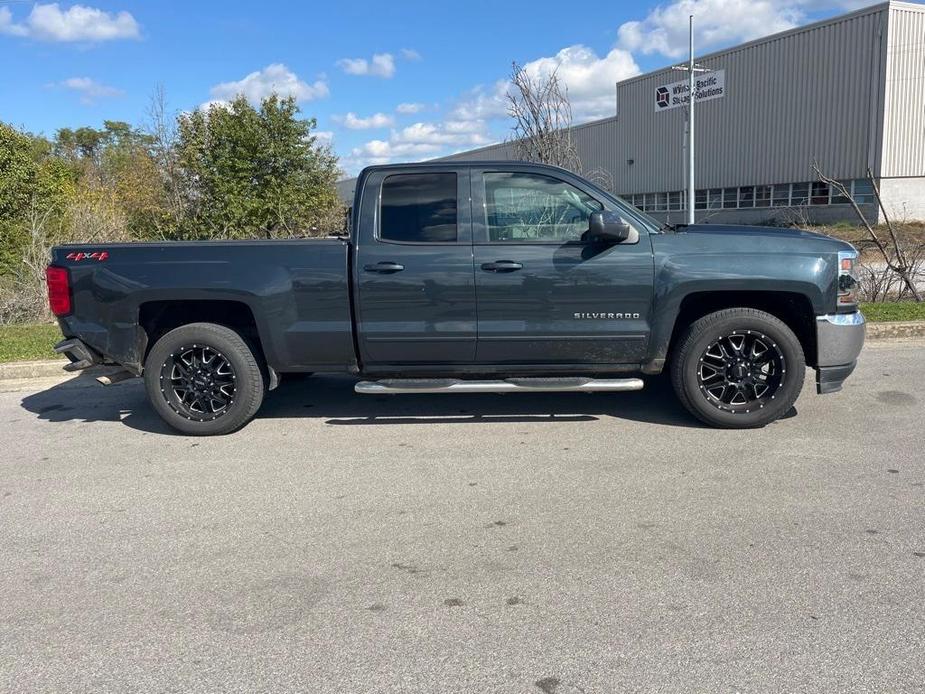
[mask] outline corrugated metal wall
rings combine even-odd
[[[887,12],[882,8],[815,25],[706,57],[698,61],[707,67],[726,70],[726,96],[697,105],[697,188],[802,181],[814,178],[810,167],[815,159],[828,174],[841,178],[863,177],[869,164],[876,166],[877,110],[871,106],[879,97],[880,32]],[[683,133],[686,108],[655,113],[654,98],[656,86],[678,79],[679,73],[662,71],[621,85],[618,90],[620,112],[614,173],[622,192],[645,192],[678,189],[685,187]],[[630,157],[636,161],[631,167],[625,163]]]
[[[883,145],[883,176],[925,176],[925,6],[906,3],[895,3],[891,5],[887,47],[885,127]]]

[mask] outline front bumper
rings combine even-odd
[[[844,381],[853,371],[864,343],[866,328],[866,322],[860,310],[853,313],[824,315],[816,317],[817,357],[817,392],[821,394],[833,393],[841,390]]]

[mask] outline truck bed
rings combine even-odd
[[[183,307],[209,301],[243,324],[249,321],[255,325],[269,366],[277,370],[341,370],[355,364],[351,316],[347,240],[337,238],[320,239],[213,241],[118,244],[108,243],[59,246],[53,250],[52,264],[69,269],[75,310],[58,320],[66,337],[78,337],[103,356],[140,372],[148,339],[144,329],[146,317],[157,314],[182,315]]]

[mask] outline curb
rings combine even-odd
[[[925,337],[925,321],[899,321],[895,322],[867,322],[867,328],[866,337],[870,340],[885,340],[898,338],[921,337]]]
[[[69,362],[64,359],[46,360],[0,363],[0,381],[5,380],[19,379],[40,378],[68,375],[62,367]]]
[[[68,362],[64,359],[0,363],[0,381],[57,377],[76,376],[79,372],[71,373],[64,371],[63,366]],[[867,322],[866,340],[874,341],[920,337],[925,337],[925,321],[905,321],[901,322]],[[96,373],[96,369],[92,367],[82,373]]]

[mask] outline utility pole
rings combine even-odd
[[[689,225],[695,225],[695,153],[694,149],[695,141],[694,115],[695,111],[695,76],[693,33],[693,15],[689,16],[689,63],[688,67],[689,87],[689,122],[688,163],[689,167],[688,178],[688,197],[687,204]]]
[[[694,122],[695,100],[695,74],[707,72],[707,69],[696,65],[694,61],[694,49],[693,30],[694,14],[689,16],[689,62],[685,65],[675,66],[671,69],[688,72],[689,97],[687,126],[688,142],[688,170],[687,181],[688,185],[687,196],[687,223],[692,226],[695,222],[695,135]]]

